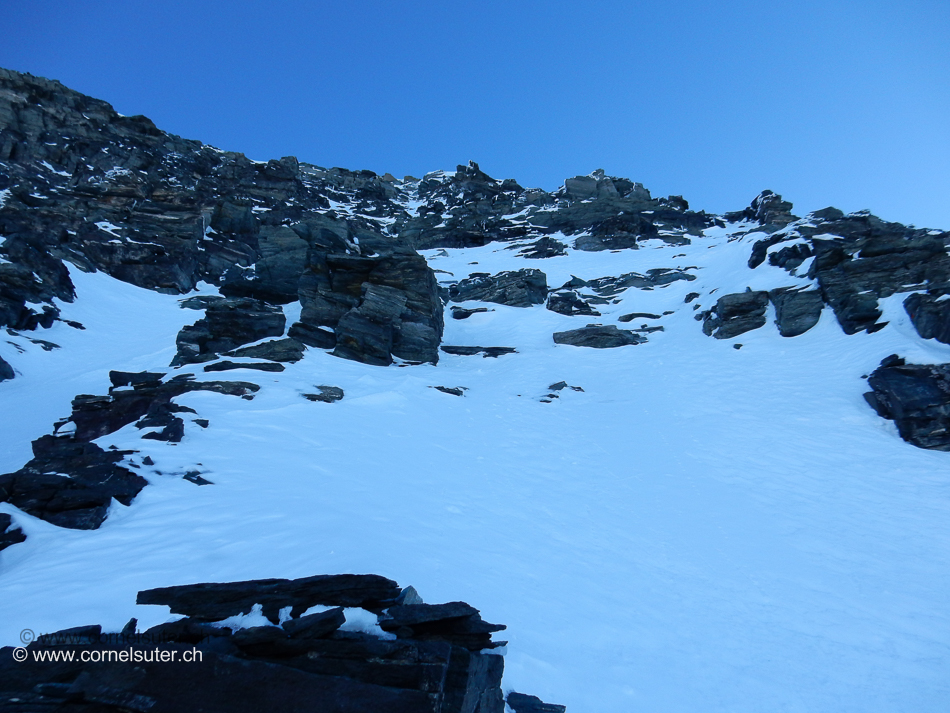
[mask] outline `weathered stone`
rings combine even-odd
[[[213,360],[219,354],[233,350],[242,345],[268,337],[281,336],[284,331],[286,319],[281,309],[252,298],[241,297],[216,300],[207,305],[205,318],[181,330],[176,340],[178,352],[172,363],[173,366]]]
[[[249,613],[255,604],[262,605],[264,615],[276,625],[280,609],[292,606],[292,616],[297,617],[312,606],[320,605],[382,609],[401,592],[394,581],[375,575],[345,575],[321,575],[293,580],[273,579],[217,584],[213,583],[186,585],[146,590],[138,593],[137,604],[168,605],[173,613],[183,614],[197,620],[216,621],[236,615]]]
[[[4,360],[0,357],[0,382],[11,379],[15,378],[15,373],[12,367]]]
[[[561,344],[597,348],[613,348],[628,345],[632,345],[644,343],[646,339],[629,330],[621,330],[614,325],[603,325],[591,324],[579,329],[553,333],[553,337],[556,344]]]
[[[465,387],[455,387],[437,386],[432,387],[433,388],[441,392],[452,395],[461,397],[464,396]]]
[[[933,450],[950,451],[950,364],[924,365],[905,364],[903,360],[896,357],[888,357],[867,379],[873,391],[865,394],[865,398],[878,414],[894,421],[902,438],[916,446]]]
[[[450,299],[455,302],[472,301],[482,301],[518,307],[526,307],[544,303],[547,296],[547,284],[545,274],[537,269],[523,269],[516,271],[502,272],[492,276],[468,278],[450,287]]]
[[[284,338],[286,339],[272,340],[248,347],[244,347],[225,353],[229,356],[249,358],[261,358],[273,361],[294,363],[303,358],[305,347],[303,343],[293,338]]]
[[[10,515],[5,513],[0,513],[0,551],[10,546],[24,541],[27,539],[21,528],[15,523]]]
[[[474,308],[466,308],[453,305],[451,308],[451,316],[455,319],[459,320],[466,319],[472,315],[478,313],[484,313],[489,311],[489,309],[484,307]]]
[[[304,397],[311,401],[316,401],[328,403],[332,403],[341,400],[344,396],[344,392],[341,388],[332,386],[316,386],[320,393],[314,394],[304,394]]]
[[[308,346],[317,348],[328,349],[334,348],[336,341],[336,336],[333,332],[299,322],[295,322],[288,331],[288,336]]]
[[[798,290],[790,288],[780,288],[769,291],[769,298],[774,306],[776,313],[776,324],[781,335],[785,337],[792,337],[800,335],[806,332],[818,323],[824,304],[819,290]]]
[[[903,305],[919,335],[926,339],[933,339],[946,344],[950,344],[950,300],[944,295],[935,295],[914,293],[905,299]]]
[[[204,372],[216,372],[240,369],[248,369],[269,372],[282,372],[285,368],[282,364],[269,362],[235,362],[227,360],[223,360],[203,367]]]
[[[704,333],[720,339],[727,339],[763,326],[766,322],[765,312],[769,302],[769,293],[764,291],[749,291],[725,295],[718,300],[716,305],[706,313],[703,325]]]
[[[529,259],[544,259],[566,255],[566,245],[563,243],[553,238],[545,236],[537,240],[533,243],[523,248],[518,254],[522,257]]]
[[[634,312],[617,317],[619,322],[627,323],[635,319],[660,319],[661,315],[649,313]]]
[[[584,315],[585,316],[600,316],[600,312],[594,310],[588,302],[582,299],[573,291],[558,291],[550,294],[546,304],[546,308],[552,311],[568,316]]]
[[[444,345],[440,348],[443,352],[454,355],[471,356],[481,354],[486,358],[490,357],[495,358],[505,354],[517,353],[515,348],[511,347],[492,347],[470,346],[458,346]]]

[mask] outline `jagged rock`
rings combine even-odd
[[[703,330],[705,334],[721,339],[731,338],[760,327],[766,323],[766,311],[769,301],[769,293],[765,291],[745,291],[747,292],[729,294],[719,298],[715,306],[704,315]]]
[[[290,303],[298,300],[298,281],[307,264],[309,243],[288,226],[265,226],[260,229],[257,241],[260,255],[252,269],[245,269],[236,265],[224,275],[221,293],[228,297],[250,297],[278,304]]]
[[[653,224],[652,216],[645,216],[639,213],[621,213],[620,215],[607,218],[592,225],[589,234],[579,236],[574,243],[574,248],[579,250],[590,251],[612,250],[637,248],[639,240],[657,238],[659,234],[657,227]]]
[[[506,271],[495,275],[468,278],[450,287],[450,299],[455,302],[474,301],[482,301],[518,307],[527,307],[544,303],[547,296],[547,283],[545,274],[537,269],[522,269],[517,271]]]
[[[5,513],[0,513],[0,551],[10,546],[24,541],[27,539],[21,528],[15,523],[10,515]]]
[[[117,464],[133,451],[105,451],[97,445],[74,437],[59,437],[48,435],[33,441],[34,458],[18,471],[0,475],[0,501],[10,503],[27,513],[61,527],[76,529],[97,529],[105,519],[108,507],[114,499],[127,507],[147,483],[145,479]]]
[[[331,386],[317,386],[320,392],[316,394],[304,394],[304,397],[311,401],[316,401],[328,403],[332,403],[341,400],[344,396],[344,392],[342,388]]]
[[[431,387],[432,388],[444,393],[460,397],[464,396],[464,392],[466,389],[466,387],[457,387],[435,386]]]
[[[282,364],[269,362],[235,362],[226,360],[207,365],[202,369],[206,372],[215,372],[242,369],[249,369],[268,372],[282,372],[285,368]]]
[[[271,579],[218,584],[214,583],[185,585],[152,589],[139,592],[136,604],[168,605],[173,613],[182,614],[203,621],[217,621],[236,615],[249,613],[255,604],[261,604],[264,616],[276,625],[280,609],[292,606],[291,616],[297,617],[312,606],[321,605],[349,607],[360,607],[371,610],[381,610],[394,600],[401,591],[394,581],[375,575],[346,575],[321,575],[293,580]]]
[[[695,275],[683,270],[658,268],[648,270],[646,275],[634,272],[626,273],[616,277],[605,277],[587,281],[574,277],[558,289],[563,290],[572,290],[582,287],[588,287],[602,297],[615,297],[630,288],[652,289],[673,283],[680,280],[692,281],[696,279]]]
[[[585,390],[581,387],[577,386],[572,386],[568,385],[566,381],[560,381],[548,386],[549,391],[560,391],[566,388],[570,388],[571,390],[579,392],[583,392]]]
[[[491,634],[506,629],[504,625],[490,624],[482,620],[477,609],[463,602],[452,602],[445,604],[432,605],[428,604],[398,605],[389,607],[384,618],[380,618],[380,627],[385,631],[393,633],[398,637],[428,641],[446,641],[473,651],[480,651],[498,644],[491,640]]]
[[[0,382],[11,379],[15,378],[15,373],[12,367],[4,360],[0,357]]]
[[[566,706],[554,704],[544,703],[539,697],[519,693],[512,691],[507,696],[506,701],[508,705],[514,713],[566,713]]]
[[[794,274],[794,271],[803,264],[806,259],[815,254],[810,245],[803,243],[799,243],[782,248],[768,255],[769,264],[785,269]]]
[[[267,304],[257,299],[240,297],[242,298],[225,298],[209,302],[206,308],[206,316],[194,324],[181,329],[176,340],[178,352],[171,366],[210,361],[221,353],[231,351],[242,345],[268,337],[281,336],[284,332],[286,319],[281,309]]]
[[[515,348],[511,347],[492,347],[470,346],[456,346],[444,345],[440,348],[443,352],[454,355],[470,356],[482,354],[485,359],[489,357],[496,358],[505,354],[517,353]]]
[[[294,363],[303,358],[306,345],[294,338],[284,338],[286,339],[272,340],[259,344],[234,350],[225,354],[229,356],[251,358],[261,358],[273,361]]]
[[[878,414],[894,421],[902,438],[918,447],[950,452],[950,364],[924,365],[905,364],[903,359],[895,357],[884,359],[880,365],[867,379],[873,391],[865,394],[865,398]]]
[[[398,605],[388,598],[389,612],[381,623],[396,627],[398,640],[384,640],[370,634],[338,630],[345,618],[341,608],[287,620],[280,626],[261,626],[233,631],[193,617],[159,625],[136,635],[134,618],[119,634],[104,634],[98,624],[46,634],[28,646],[34,655],[24,662],[14,661],[10,647],[0,650],[0,707],[4,710],[72,710],[82,713],[100,713],[105,710],[150,711],[202,710],[208,713],[250,713],[265,710],[359,713],[382,710],[391,713],[504,713],[501,685],[504,657],[480,652],[501,642],[491,642],[491,633],[505,628],[482,621],[477,610],[464,603]],[[139,600],[154,598],[173,591],[199,588],[209,602],[216,597],[221,610],[233,609],[235,596],[251,601],[270,598],[298,603],[301,583],[332,582],[336,587],[330,597],[351,602],[365,601],[367,581],[385,583],[384,595],[400,592],[396,584],[375,575],[324,575],[297,580],[265,580],[225,584],[192,585],[139,592]],[[84,653],[91,649],[127,652],[132,659],[89,664]],[[35,653],[51,648],[75,652],[71,658],[37,662]],[[183,657],[184,653],[200,655],[200,664]]]
[[[451,308],[451,315],[453,319],[461,320],[469,318],[472,314],[488,312],[490,309],[483,307],[470,309],[453,305]]]
[[[575,291],[558,291],[550,294],[546,304],[546,308],[552,311],[569,316],[583,315],[586,316],[600,316],[600,312],[593,309],[589,303],[579,297]]]
[[[193,410],[172,403],[172,398],[198,389],[248,398],[260,386],[245,382],[200,382],[182,378],[162,383],[158,373],[109,372],[113,385],[108,396],[79,395],[73,400],[71,417],[58,425],[75,424],[74,434],[67,436],[43,436],[33,442],[34,458],[18,471],[0,476],[0,501],[10,502],[24,511],[62,527],[78,529],[96,529],[103,523],[112,498],[127,506],[148,482],[117,463],[134,451],[103,450],[91,441],[134,422],[141,428],[158,427],[161,431],[147,433],[143,438],[178,442],[184,433],[184,423],[175,413]]]
[[[554,333],[553,337],[555,344],[564,344],[576,346],[599,348],[610,348],[645,343],[646,339],[629,330],[621,330],[614,325],[604,325],[590,324],[585,327],[578,329]]]
[[[388,365],[393,356],[410,361],[436,363],[443,327],[443,310],[434,273],[420,255],[399,253],[378,257],[359,257],[311,251],[308,270],[301,279],[299,292],[302,305],[301,322],[312,327],[332,327],[336,336],[334,355],[376,365]]]
[[[946,344],[950,344],[950,300],[944,295],[935,295],[914,293],[905,299],[903,305],[919,335],[926,339],[933,339]]]
[[[725,218],[731,221],[754,221],[759,223],[769,230],[777,230],[798,219],[790,212],[793,206],[790,202],[782,200],[782,196],[765,189],[752,202],[750,206],[742,211],[726,213]]]
[[[776,324],[782,337],[792,337],[800,335],[806,332],[818,323],[824,304],[819,290],[798,290],[790,288],[779,288],[768,291],[769,297],[776,310]]]
[[[336,343],[336,335],[332,332],[300,322],[296,322],[290,328],[288,332],[288,336],[308,346],[317,348],[328,349],[334,348]]]
[[[553,238],[545,236],[537,240],[533,243],[523,248],[517,255],[529,259],[544,259],[566,255],[566,245],[563,243]]]

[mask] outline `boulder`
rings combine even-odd
[[[440,348],[443,352],[454,355],[471,356],[481,354],[486,358],[496,358],[502,355],[517,353],[515,348],[511,347],[492,347],[470,346],[458,346],[444,345]]]
[[[566,706],[561,705],[544,703],[540,698],[512,691],[507,696],[506,701],[509,708],[515,713],[566,713]]]
[[[181,329],[176,340],[178,350],[172,366],[203,362],[213,360],[218,354],[231,351],[243,345],[268,337],[280,337],[284,332],[286,319],[281,309],[253,298],[236,297],[208,301],[206,308],[206,316],[194,324]]]
[[[596,348],[610,348],[645,343],[647,339],[629,330],[621,330],[615,325],[606,325],[591,324],[579,329],[553,333],[554,343]]]
[[[950,299],[945,295],[938,295],[914,293],[904,300],[903,305],[919,335],[925,339],[933,339],[946,344],[950,344]]]
[[[15,373],[12,367],[4,360],[0,357],[0,382],[11,379],[15,378]]]
[[[0,551],[10,546],[24,541],[27,539],[21,528],[14,522],[11,515],[4,513],[0,513]]]
[[[507,271],[492,275],[470,277],[450,287],[450,299],[455,302],[474,301],[482,301],[517,307],[528,307],[545,302],[548,290],[545,274],[537,269],[522,269],[517,271]]]
[[[950,451],[950,364],[924,365],[905,364],[903,359],[893,356],[883,360],[881,364],[867,379],[872,391],[865,394],[865,399],[880,416],[894,421],[903,440],[922,448],[945,451]]]
[[[226,353],[227,356],[250,358],[260,358],[278,362],[294,363],[302,359],[305,349],[305,344],[294,338],[286,338],[277,340],[272,340],[251,346],[237,349]]]
[[[308,400],[328,403],[332,403],[341,400],[344,396],[344,392],[342,388],[331,386],[315,386],[320,392],[315,394],[303,394]]]
[[[776,321],[780,334],[784,337],[793,337],[803,334],[817,324],[824,306],[820,291],[788,288],[777,288],[769,291],[769,298],[775,308],[776,314]]]
[[[704,315],[703,330],[705,334],[713,336],[718,339],[728,339],[763,326],[766,322],[766,311],[769,301],[769,293],[765,291],[749,291],[725,295],[718,300],[716,305]]]
[[[575,291],[563,290],[556,292],[552,292],[548,297],[546,305],[546,309],[568,316],[574,316],[578,315],[589,316],[600,316],[600,312],[596,311],[588,302],[580,298]]]

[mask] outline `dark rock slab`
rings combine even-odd
[[[391,606],[380,620],[379,625],[385,631],[393,633],[398,637],[429,641],[445,641],[472,651],[480,651],[497,644],[491,641],[491,634],[505,629],[505,625],[494,625],[482,620],[477,609],[463,602],[451,602],[446,604],[420,604]]]
[[[0,513],[0,551],[12,545],[25,541],[26,537],[22,530],[13,520],[11,515],[4,513]]]
[[[645,343],[646,339],[629,330],[622,330],[614,325],[600,325],[592,324],[579,329],[560,332],[556,332],[553,336],[555,343],[596,348],[610,348]]]
[[[298,616],[312,606],[319,605],[351,607],[361,607],[372,610],[381,609],[398,596],[400,591],[395,582],[377,575],[345,575],[320,575],[294,580],[276,579],[217,584],[212,583],[175,586],[142,591],[138,593],[137,604],[168,605],[173,613],[183,614],[198,620],[215,621],[250,612],[255,604],[261,604],[265,616],[276,625],[280,609],[292,606],[292,616]]]
[[[0,358],[0,382],[5,380],[9,380],[15,378],[15,373],[13,369],[8,362]]]
[[[292,325],[288,331],[288,336],[310,347],[325,349],[333,349],[336,344],[336,335],[332,332],[322,328],[313,326],[301,322],[297,322]]]
[[[792,337],[800,335],[806,332],[818,323],[824,304],[819,290],[784,288],[769,290],[769,298],[776,309],[776,321],[780,334],[785,337]]]
[[[623,274],[619,276],[609,276],[587,281],[574,277],[562,286],[558,290],[573,290],[583,286],[592,290],[602,297],[615,297],[630,288],[647,289],[651,290],[681,280],[692,281],[696,279],[695,275],[683,270],[668,268],[649,269],[646,274],[632,272]]]
[[[308,400],[328,403],[332,403],[341,400],[344,396],[344,390],[338,387],[321,385],[316,387],[320,393],[312,394],[303,394]]]
[[[474,314],[488,312],[490,309],[483,307],[470,309],[453,305],[451,308],[451,315],[453,319],[461,320],[469,317]]]
[[[745,291],[747,292],[729,294],[719,298],[716,305],[704,315],[703,330],[705,334],[713,336],[718,339],[724,339],[731,338],[760,327],[766,323],[766,311],[769,301],[769,293],[765,291]]]
[[[33,442],[34,458],[17,472],[0,475],[0,501],[9,502],[25,512],[59,526],[75,529],[97,529],[104,520],[113,499],[127,506],[148,482],[123,466],[118,465],[131,451],[105,451],[97,445],[74,437],[44,436]]]
[[[269,337],[280,337],[284,332],[286,319],[281,309],[256,299],[242,297],[215,300],[207,304],[205,317],[194,324],[183,328],[176,339],[178,350],[173,366],[213,360],[218,354],[231,351],[243,345]]]
[[[507,696],[506,701],[508,705],[514,713],[566,713],[566,706],[561,705],[544,703],[540,698],[512,691]]]
[[[529,259],[544,259],[566,255],[566,250],[567,246],[562,242],[548,236],[544,236],[523,249],[517,254],[521,257]]]
[[[636,319],[660,319],[661,315],[649,313],[634,312],[620,316],[618,319],[619,322],[626,323]]]
[[[905,299],[903,305],[919,335],[926,339],[933,339],[946,344],[950,344],[950,299],[940,295],[914,293]]]
[[[600,312],[596,311],[588,302],[578,296],[576,292],[567,290],[550,293],[546,305],[546,309],[568,316],[575,316],[579,315],[588,316],[600,316]]]
[[[484,358],[492,357],[493,358],[508,354],[517,353],[516,349],[512,347],[493,347],[471,346],[460,346],[444,345],[440,348],[443,352],[454,355],[471,356],[482,354]]]
[[[216,372],[240,369],[249,369],[270,372],[282,372],[285,368],[282,364],[270,362],[235,362],[227,360],[223,360],[203,367],[204,372]]]
[[[345,616],[341,607],[336,607],[324,612],[316,613],[288,620],[282,624],[283,629],[291,639],[317,639],[326,637],[341,627],[345,622]]]
[[[305,345],[300,341],[293,338],[284,338],[286,339],[272,340],[259,344],[234,350],[227,353],[227,356],[268,359],[276,362],[295,363],[304,357]]]
[[[537,269],[523,269],[516,271],[507,271],[492,275],[470,277],[450,287],[450,299],[455,302],[472,301],[482,301],[518,307],[528,307],[545,302],[548,290],[545,274]]]
[[[865,398],[875,411],[883,417],[894,421],[902,438],[921,448],[945,451],[950,451],[950,364],[924,365],[905,364],[903,360],[895,356],[886,358],[867,380],[873,391],[865,394]]]
[[[429,387],[447,394],[461,397],[464,396],[465,387],[454,387],[438,386]]]
[[[770,190],[764,190],[753,200],[750,206],[742,211],[726,213],[724,217],[730,221],[752,221],[760,223],[765,229],[775,231],[798,219],[797,217],[791,214],[793,203],[783,200],[781,195],[777,194]]]

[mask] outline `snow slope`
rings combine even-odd
[[[517,347],[518,353],[496,359],[444,355],[438,366],[375,368],[314,351],[279,375],[244,370],[196,377],[256,381],[263,388],[252,401],[200,391],[175,399],[211,421],[206,430],[186,420],[186,436],[179,445],[144,440],[132,425],[98,440],[101,447],[135,448],[156,463],[139,471],[151,481],[128,509],[117,504],[99,531],[64,531],[0,503],[24,528],[29,540],[0,553],[0,644],[14,645],[24,627],[40,633],[97,621],[116,631],[133,615],[142,629],[168,619],[165,608],[133,605],[137,590],[173,584],[347,572],[378,573],[415,587],[427,602],[466,600],[480,609],[485,620],[508,624],[505,685],[581,712],[933,712],[950,711],[950,456],[909,446],[863,402],[864,376],[893,351],[915,362],[950,362],[950,347],[918,339],[896,297],[884,302],[887,329],[846,337],[828,309],[816,327],[798,338],[781,338],[772,324],[723,342],[703,335],[692,304],[708,307],[723,293],[797,283],[768,263],[753,272],[744,267],[755,234],[733,240],[734,225],[682,247],[654,242],[637,251],[582,253],[528,262],[501,245],[426,253],[431,265],[460,279],[471,272],[538,267],[554,288],[574,275],[587,279],[659,267],[695,266],[697,278],[650,291],[629,289],[598,318],[567,317],[547,310],[496,305],[463,321],[446,318],[445,344]],[[84,333],[59,324],[42,336],[65,349],[0,352],[23,376],[1,385],[4,470],[14,470],[29,458],[28,441],[48,431],[76,393],[107,393],[109,369],[161,369],[172,359],[176,330],[201,315],[177,308],[178,297],[148,293],[107,277],[74,273],[79,298],[62,313],[87,325]],[[670,311],[661,323],[646,344],[602,351],[554,344],[550,334],[592,322],[613,323],[621,313]],[[347,396],[333,405],[303,399],[317,385],[340,386]],[[199,487],[179,477],[194,468],[215,485]],[[561,379],[584,390],[563,389],[550,404],[541,401]],[[468,389],[460,398],[429,388],[438,385]],[[683,304],[686,293],[700,292],[697,303]]]

